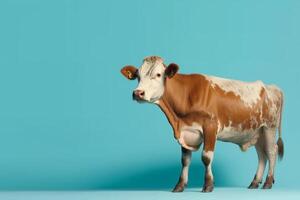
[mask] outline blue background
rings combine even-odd
[[[155,105],[137,104],[131,100],[131,93],[137,82],[124,80],[119,71],[126,64],[140,65],[143,58],[149,55],[161,55],[167,63],[174,62],[180,64],[180,73],[203,73],[248,81],[260,79],[267,83],[275,83],[283,89],[285,94],[285,105],[283,121],[283,137],[285,144],[285,159],[276,166],[276,188],[300,188],[299,133],[299,117],[300,33],[300,1],[295,0],[281,1],[270,0],[248,1],[231,0],[225,1],[209,0],[205,1],[155,0],[148,1],[134,0],[125,1],[59,0],[0,0],[0,189],[153,189],[160,188],[171,189],[178,179],[180,168],[180,147],[173,138],[172,130],[162,112]],[[213,167],[217,187],[247,187],[254,175],[257,165],[257,156],[253,148],[245,153],[240,151],[238,146],[228,143],[218,142]],[[189,186],[201,188],[203,180],[203,170],[199,152],[193,154]]]

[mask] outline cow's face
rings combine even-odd
[[[139,102],[149,102],[153,103],[160,99],[164,93],[165,79],[173,77],[178,70],[178,65],[174,64],[170,64],[169,66],[165,67],[161,58],[157,57],[149,57],[144,60],[142,66],[138,69],[133,66],[126,66],[122,68],[121,72],[124,76],[130,80],[138,79],[138,84],[137,88],[133,92],[133,99]]]

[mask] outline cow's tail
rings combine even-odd
[[[284,153],[284,146],[282,138],[281,127],[282,117],[283,109],[284,97],[282,91],[281,93],[281,101],[280,110],[279,123],[278,130],[279,136],[277,141],[278,151],[279,160],[282,160]]]

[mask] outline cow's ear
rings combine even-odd
[[[176,64],[174,63],[170,63],[172,64],[169,64],[165,70],[165,76],[169,78],[171,78],[178,72],[179,68],[180,67]]]
[[[128,66],[130,65],[126,66],[121,69],[121,72],[127,79],[132,80],[133,80],[137,78],[137,68],[133,66]]]

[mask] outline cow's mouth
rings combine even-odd
[[[133,96],[133,100],[138,102],[139,103],[145,103],[148,101],[144,100],[146,99],[140,98],[137,96]]]

